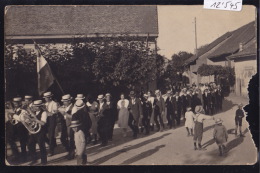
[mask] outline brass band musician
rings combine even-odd
[[[23,109],[22,108],[22,98],[20,97],[15,97],[17,98],[13,98],[13,108],[12,112],[9,112],[8,118],[9,116],[9,121],[7,124],[7,140],[10,145],[14,156],[17,158],[20,158],[19,162],[20,161],[25,161],[27,156],[26,145],[28,138],[28,132],[27,130],[21,122],[21,115],[27,111]],[[19,157],[19,153],[15,142],[18,137],[18,141],[19,140],[21,148],[21,153],[20,157]]]

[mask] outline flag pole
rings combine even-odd
[[[63,95],[64,95],[64,92],[60,84],[57,79],[53,74],[52,72],[52,75],[54,78],[57,84]],[[36,47],[37,45],[38,50],[40,55],[42,55],[40,48],[35,41],[34,39],[33,41],[35,45]],[[38,72],[38,80],[40,75]],[[38,59],[37,58],[37,60],[38,60]],[[38,63],[37,62],[37,64],[38,64]]]

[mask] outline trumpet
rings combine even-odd
[[[21,115],[21,121],[22,123],[31,134],[35,134],[39,132],[41,129],[41,125],[32,118],[31,118],[29,113],[26,111],[27,112],[23,112]]]

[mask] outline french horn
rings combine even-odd
[[[21,121],[22,123],[31,134],[37,134],[41,129],[41,125],[34,120],[34,119],[30,117],[30,114],[26,111],[27,112],[23,112],[21,115]]]

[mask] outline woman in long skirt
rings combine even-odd
[[[129,100],[125,99],[125,98],[124,94],[121,94],[120,97],[121,98],[118,102],[117,105],[118,111],[119,109],[118,120],[118,126],[123,129],[123,136],[126,137],[127,135],[128,122],[129,116],[128,106],[129,104]]]
[[[223,121],[219,118],[218,118],[215,123],[216,124],[214,128],[213,135],[213,139],[214,137],[215,141],[219,148],[219,155],[222,156],[224,154],[225,144],[226,143],[228,138],[228,134],[226,129],[224,125],[222,125]]]
[[[203,124],[204,120],[214,120],[214,118],[215,117],[211,116],[204,115],[204,110],[202,106],[196,106],[195,111],[196,112],[195,117],[194,135],[194,148],[195,150],[200,149],[198,150],[202,149],[201,143],[203,134]],[[200,148],[197,148],[197,140],[198,142],[198,147]]]
[[[90,118],[92,122],[91,130],[92,134],[92,138],[94,138],[94,140],[93,144],[97,144],[97,123],[98,119],[97,121],[98,109],[98,103],[95,101],[94,100],[92,96],[88,96],[88,97],[86,105],[88,107],[89,113]]]

